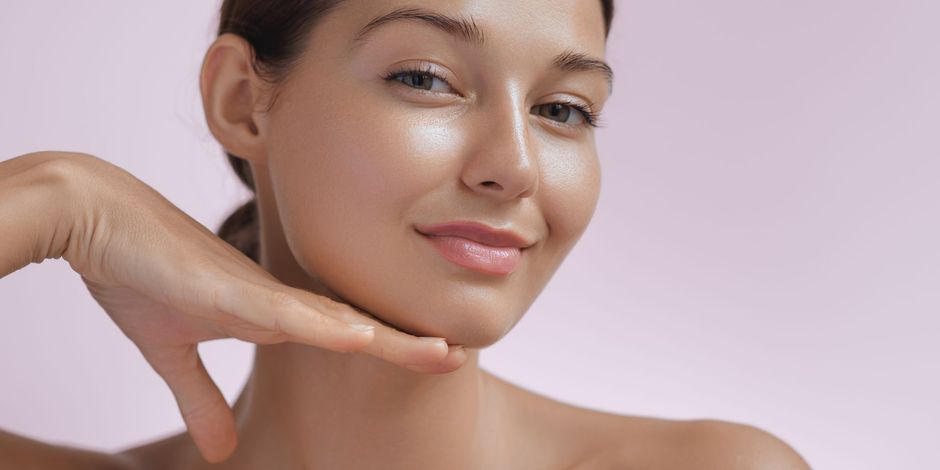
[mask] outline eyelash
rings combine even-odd
[[[585,122],[584,126],[596,127],[602,127],[600,120],[600,113],[594,112],[588,107],[570,100],[561,101],[543,104],[543,105],[560,104],[572,107],[583,115]],[[419,75],[428,75],[438,79],[445,83],[449,87],[453,88],[447,80],[434,73],[430,65],[425,68],[411,67],[393,71],[381,76],[382,79],[388,81],[395,80],[400,76],[412,74]],[[575,126],[558,123],[569,127],[578,127]],[[422,90],[428,92],[428,90]]]

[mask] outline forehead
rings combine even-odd
[[[486,38],[482,49],[507,51],[510,47],[518,56],[531,57],[538,53],[548,54],[566,50],[577,50],[596,57],[603,57],[605,50],[604,19],[600,0],[346,0],[339,5],[332,18],[345,33],[339,35],[350,41],[371,21],[390,12],[403,9],[420,9],[466,20],[476,25]],[[400,23],[396,27],[406,26],[414,20],[395,20],[384,24]]]

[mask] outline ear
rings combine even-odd
[[[218,37],[209,48],[203,61],[200,74],[200,88],[204,110],[209,129],[227,152],[257,165],[263,165],[266,156],[264,148],[263,103],[264,82],[257,75],[252,67],[253,53],[251,45],[243,38],[234,34],[226,33]]]

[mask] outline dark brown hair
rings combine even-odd
[[[221,8],[218,34],[233,33],[245,39],[253,48],[253,68],[260,77],[274,85],[288,74],[293,63],[303,52],[304,39],[319,20],[340,4],[342,0],[224,0]],[[257,199],[253,197],[229,216],[221,225],[217,232],[219,236],[255,261],[259,262],[259,235]],[[227,152],[228,160],[240,180],[254,192],[255,186],[248,162]],[[605,25],[605,38],[609,33],[614,11],[613,0],[601,0]]]

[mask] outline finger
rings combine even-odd
[[[461,367],[467,361],[467,354],[463,345],[451,345],[447,356],[442,360],[436,363],[430,364],[418,364],[406,365],[406,368],[418,372],[429,374],[442,374],[452,372]]]
[[[374,339],[368,344],[357,351],[375,356],[384,360],[401,366],[429,364],[438,364],[449,355],[451,347],[447,343],[445,338],[429,337],[418,337],[398,330],[367,313],[361,311],[350,305],[335,301],[327,297],[317,296],[308,292],[297,293],[298,298],[308,301],[308,294],[314,297],[313,301],[320,305],[319,309],[347,323],[360,323],[375,326]],[[456,368],[466,359],[466,354],[460,354],[451,359],[457,361]]]
[[[221,309],[277,331],[282,331],[298,341],[341,352],[362,351],[398,365],[436,363],[448,355],[448,346],[442,338],[421,338],[399,331],[348,305],[301,289],[284,286],[269,286],[243,283],[234,296],[230,293],[219,300]],[[374,332],[361,339],[362,333],[350,329],[349,324],[360,324],[374,327]],[[236,297],[244,298],[246,302],[233,302]],[[265,311],[272,312],[267,315],[257,313]]]
[[[270,287],[242,281],[226,283],[220,290],[219,298],[215,299],[216,307],[221,311],[270,330],[275,333],[283,333],[302,342],[319,347],[341,352],[348,352],[360,349],[373,340],[373,332],[365,327],[358,329],[349,323],[337,319],[322,312],[301,301],[286,288]]]
[[[438,363],[448,355],[449,347],[444,338],[418,337],[398,330],[368,314],[349,305],[305,290],[287,286],[247,284],[243,282],[238,290],[219,299],[220,309],[262,325],[278,320],[279,324],[266,326],[284,332],[295,340],[342,352],[363,352],[401,366]],[[374,332],[366,339],[361,341],[356,332],[349,334],[351,324],[374,326]],[[267,318],[260,313],[266,310],[272,312]],[[245,298],[246,302],[233,302],[238,297]],[[227,285],[239,285],[234,282]]]
[[[197,351],[196,345],[182,345],[150,354],[148,360],[157,372],[167,383],[175,398],[189,434],[206,461],[213,463],[224,461],[233,453],[237,445],[237,434],[233,412],[220,391],[208,374]]]

